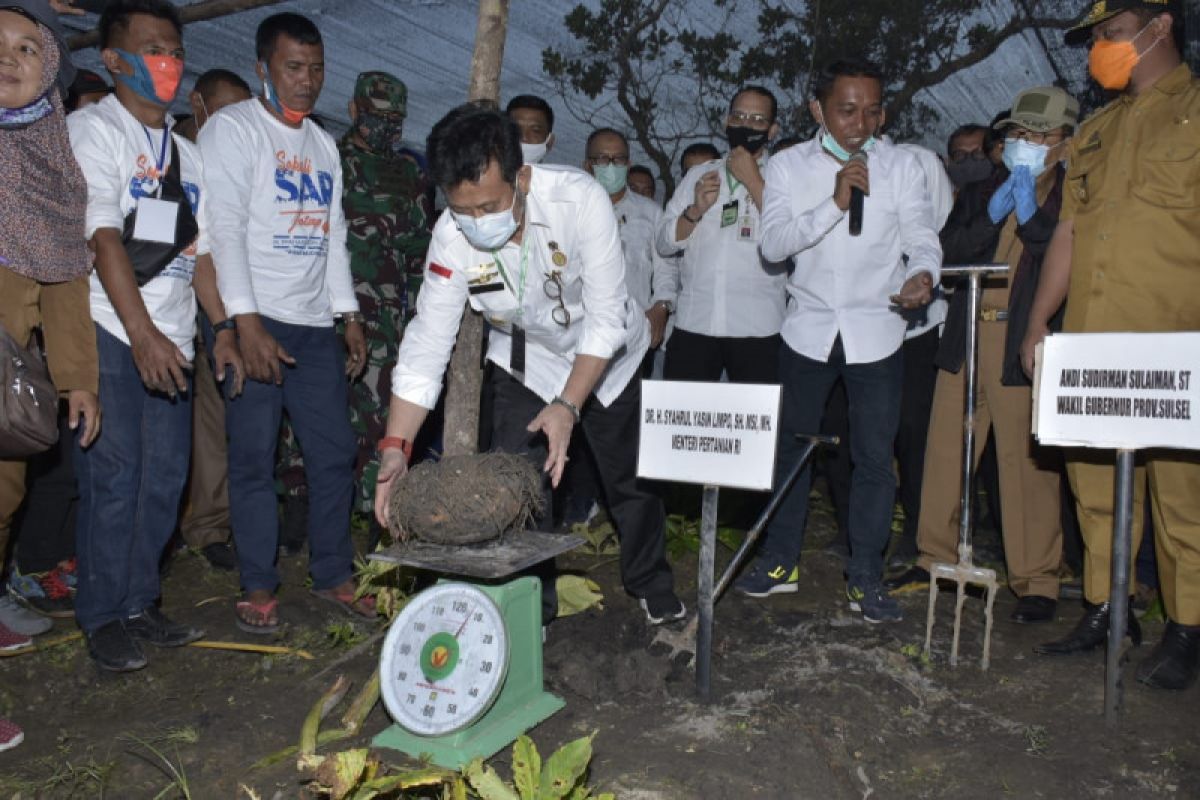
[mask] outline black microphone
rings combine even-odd
[[[851,191],[849,211],[849,235],[856,236],[861,235],[862,225],[863,205],[864,195],[862,190],[852,186]],[[865,165],[869,159],[866,152],[859,150],[851,155],[850,162],[859,162]]]

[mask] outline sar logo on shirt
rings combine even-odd
[[[322,170],[314,170],[311,158],[278,150],[276,154],[275,182],[277,189],[275,201],[280,208],[280,222],[273,234],[272,248],[294,255],[319,256],[328,253],[329,218],[334,182],[332,174]]]

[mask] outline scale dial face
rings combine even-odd
[[[444,583],[433,586],[413,598],[398,615],[385,639],[381,659],[381,693],[388,711],[401,726],[414,734],[430,736],[449,734],[465,728],[484,714],[500,693],[508,668],[509,642],[503,616],[494,601],[477,587],[462,583]]]

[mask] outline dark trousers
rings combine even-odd
[[[849,527],[851,557],[847,570],[851,584],[877,583],[882,574],[882,554],[889,538],[892,507],[895,495],[895,480],[892,468],[893,445],[899,421],[903,370],[903,349],[879,361],[847,365],[840,335],[826,363],[810,359],[785,346],[780,347],[779,372],[782,389],[782,409],[775,483],[778,487],[799,458],[803,445],[794,436],[819,431],[827,397],[839,377],[844,382],[848,396],[853,468],[850,492]],[[809,465],[783,501],[769,528],[762,548],[763,556],[779,564],[790,565],[799,561],[807,515],[812,471]]]
[[[677,327],[672,334],[667,351],[664,369],[664,380],[715,382],[720,380],[723,372],[727,373],[729,380],[735,383],[777,383],[781,339],[779,335],[763,337],[716,337],[698,334]]]
[[[332,589],[352,577],[354,555],[349,528],[357,447],[349,420],[344,350],[334,328],[293,325],[262,317],[263,326],[296,361],[295,367],[285,367],[282,385],[247,380],[242,395],[226,402],[226,423],[229,440],[229,503],[243,589],[274,591],[280,580],[275,562],[279,535],[278,503],[274,487],[275,459],[282,414],[286,410],[304,457],[310,499],[308,525],[310,555],[309,568],[315,589]]]
[[[582,409],[582,418],[575,435],[583,434],[594,458],[603,494],[620,540],[620,562],[622,582],[626,590],[635,597],[648,597],[673,591],[673,576],[665,554],[665,515],[661,499],[645,488],[637,478],[637,445],[639,433],[640,381],[634,377],[616,400],[606,408],[592,396]],[[492,374],[493,410],[492,450],[524,455],[541,471],[547,456],[547,442],[542,434],[530,434],[525,428],[546,405],[542,399],[502,369],[493,369]],[[553,593],[553,564],[547,564],[539,576],[543,581],[543,619],[551,619],[557,609]],[[545,482],[545,500],[549,501],[549,478]]]
[[[86,632],[138,613],[155,602],[160,592],[159,559],[175,528],[188,469],[191,431],[190,391],[171,397],[146,390],[134,362],[130,347],[96,325],[99,372],[99,398],[103,419],[102,433],[88,449],[76,448],[75,466],[80,492],[77,528],[78,588],[75,604],[77,623]]]
[[[73,463],[76,433],[67,426],[66,402],[62,402],[59,415],[59,440],[53,448],[28,459],[25,500],[12,525],[16,545],[15,562],[22,573],[43,572],[53,569],[58,563],[74,557],[79,491]]]

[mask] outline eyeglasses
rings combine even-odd
[[[571,320],[571,316],[563,301],[563,287],[561,273],[556,270],[549,273],[543,284],[543,290],[548,298],[559,303],[552,311],[551,315],[554,322],[564,327],[569,327]]]
[[[969,160],[982,161],[987,159],[987,153],[982,150],[973,150],[969,151],[961,150],[955,150],[950,155],[950,160],[955,163],[960,163]]]
[[[1023,128],[1013,127],[1006,131],[1006,138],[1013,139],[1023,139],[1035,144],[1053,144],[1062,141],[1065,137],[1065,133],[1060,130],[1055,130],[1043,133],[1035,132]]]
[[[623,155],[611,156],[606,154],[596,155],[597,156],[588,155],[587,160],[594,165],[603,166],[607,166],[614,164],[621,166],[627,166],[631,163],[628,155]]]
[[[771,122],[770,118],[762,114],[754,113],[748,113],[743,111],[733,110],[728,113],[728,119],[736,123],[750,123],[757,126],[765,125]]]

